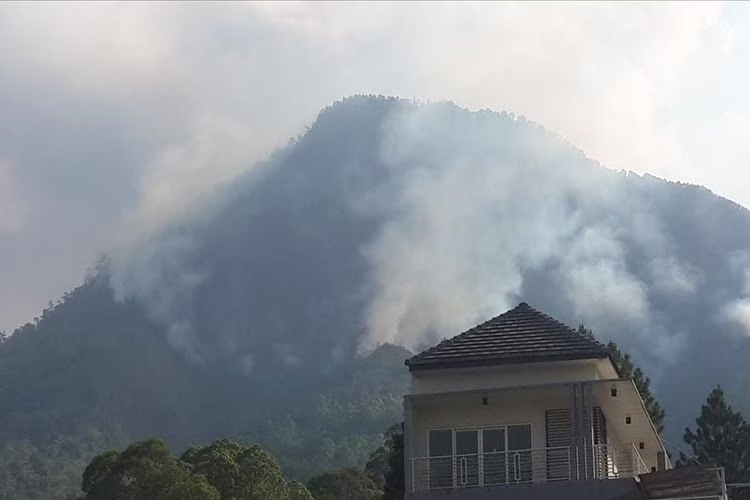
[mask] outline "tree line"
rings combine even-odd
[[[191,447],[178,457],[174,456],[162,441],[154,439],[133,443],[122,452],[109,451],[96,456],[84,471],[81,488],[84,494],[79,500],[383,500],[402,500],[404,495],[404,445],[402,424],[394,424],[385,433],[382,445],[372,452],[364,468],[351,467],[315,475],[305,483],[285,480],[276,458],[258,446],[246,446],[223,438],[206,447]],[[723,390],[718,386],[709,395],[696,421],[695,429],[686,428],[683,439],[692,451],[692,457],[682,452],[675,465],[683,466],[695,463],[724,467],[728,483],[750,482],[750,425],[726,400]],[[621,376],[632,378],[658,432],[663,431],[665,412],[652,393],[649,379],[613,341],[606,347]],[[592,332],[580,324],[579,333],[593,338]]]
[[[162,440],[154,439],[133,443],[122,452],[109,451],[96,456],[87,467],[82,478],[82,500],[384,500],[402,500],[404,495],[404,457],[402,424],[395,424],[384,433],[384,444],[372,452],[364,468],[347,468],[323,473],[312,477],[304,484],[296,480],[285,481],[276,458],[258,446],[245,446],[226,439],[219,440],[209,446],[188,448],[180,457],[174,457]],[[739,412],[734,411],[726,400],[722,389],[718,387],[711,392],[702,408],[694,430],[686,427],[684,440],[692,449],[692,458],[682,453],[677,462],[678,467],[696,463],[724,467],[728,483],[750,482],[750,427]]]
[[[275,458],[257,445],[247,446],[223,438],[206,447],[191,447],[178,457],[174,456],[162,440],[150,439],[133,443],[122,452],[108,451],[95,457],[84,470],[81,486],[83,493],[79,500],[392,500],[403,499],[403,436],[400,424],[391,427],[385,434],[384,444],[372,452],[365,468],[347,468],[317,475],[304,484],[296,480],[286,481]]]

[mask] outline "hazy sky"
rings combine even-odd
[[[559,133],[604,165],[703,185],[750,208],[750,4],[692,3],[517,3],[361,3],[301,4],[284,2],[243,4],[115,3],[1,3],[0,13],[0,329],[10,330],[35,316],[46,303],[78,284],[101,250],[125,249],[234,177],[311,124],[320,108],[353,93],[390,94],[422,100],[451,100],[464,107],[513,111]]]

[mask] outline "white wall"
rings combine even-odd
[[[546,409],[569,408],[568,387],[559,388],[533,389],[522,391],[487,392],[488,406],[482,406],[482,394],[443,395],[432,398],[418,398],[412,401],[411,418],[411,457],[427,457],[427,438],[429,429],[483,428],[511,424],[532,424],[532,448],[546,448],[545,413]]]
[[[409,396],[410,414],[408,458],[428,456],[428,432],[432,429],[475,429],[517,424],[532,424],[532,449],[546,448],[546,411],[570,407],[569,387],[563,385],[554,387],[535,387],[451,394],[426,394]],[[622,411],[616,413],[609,400],[595,396],[591,404],[603,408],[608,422],[608,440],[610,445],[629,453],[631,441],[623,441],[622,431],[624,424],[620,419]],[[642,454],[649,468],[655,464],[657,449],[649,444],[649,453]],[[486,406],[482,404],[482,399],[486,394],[488,402]]]
[[[600,379],[604,375],[602,365],[595,360],[581,360],[579,361],[564,361],[529,364],[510,365],[460,369],[445,369],[419,370],[412,372],[411,394],[423,394],[483,389],[491,389],[571,382]]]

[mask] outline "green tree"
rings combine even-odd
[[[246,447],[226,439],[222,439],[205,448],[189,448],[180,459],[191,466],[193,474],[203,475],[218,491],[222,500],[282,500],[287,498],[287,486],[282,476],[279,465],[275,458],[257,446]]]
[[[389,467],[385,477],[384,493],[383,500],[403,500],[405,489],[404,460],[404,439],[403,430],[392,436],[391,451],[388,462]]]
[[[209,484],[203,476],[191,474],[189,468],[186,464],[175,459],[162,441],[154,439],[133,443],[122,453],[109,451],[95,457],[83,473],[82,486],[86,500],[148,500],[157,498],[161,500],[219,500],[220,496],[217,490]]]
[[[315,500],[314,498],[305,485],[299,481],[293,480],[287,484],[288,500]]]
[[[694,433],[689,427],[685,429],[684,441],[692,447],[693,455],[701,463],[724,467],[728,483],[750,481],[750,427],[739,412],[735,412],[725,399],[723,390],[717,386],[709,395],[705,403],[702,407],[700,416],[696,420],[696,429]]]
[[[96,496],[96,492],[103,489],[105,484],[113,473],[113,468],[117,463],[120,456],[118,452],[110,450],[96,456],[86,468],[83,474],[81,489],[88,494],[91,493],[91,497]]]
[[[635,366],[629,354],[622,352],[614,341],[610,341],[606,346],[607,351],[621,376],[625,378],[632,378],[642,400],[657,432],[661,434],[664,428],[665,412],[651,392],[650,380],[639,367]],[[582,335],[593,340],[596,340],[591,330],[580,324],[577,331]]]
[[[384,434],[384,444],[372,452],[364,470],[383,493],[382,500],[402,500],[404,493],[404,453],[403,424],[392,425]]]
[[[323,473],[308,480],[308,488],[316,500],[377,500],[381,497],[382,493],[370,477],[363,471],[353,468],[349,468],[331,472]]]

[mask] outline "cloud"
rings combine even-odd
[[[5,63],[11,65],[15,72],[31,76],[41,71],[54,83],[107,94],[115,94],[132,87],[151,87],[164,81],[174,68],[172,55],[176,49],[171,45],[174,34],[163,20],[170,13],[156,5],[90,4],[81,3],[73,5],[56,4],[42,5],[5,4],[0,11],[0,18],[3,24],[3,40],[14,44],[0,51]]]

